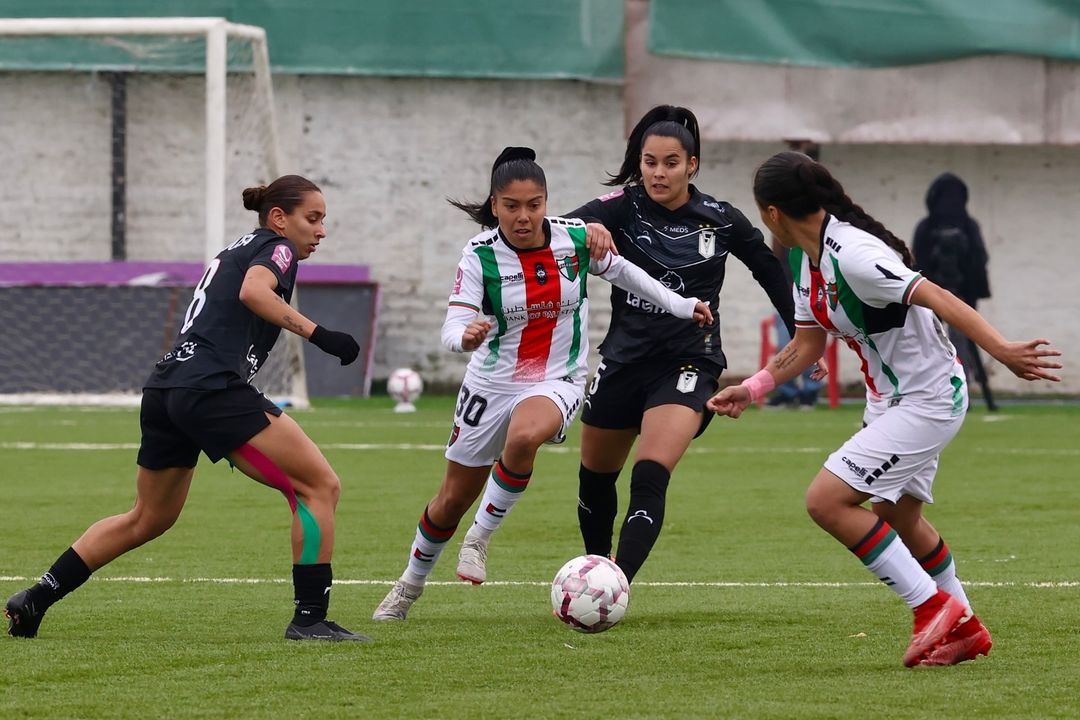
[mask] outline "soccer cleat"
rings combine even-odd
[[[390,591],[376,609],[372,617],[373,620],[380,621],[405,620],[410,607],[420,596],[424,589],[422,585],[414,585],[398,579]]]
[[[31,638],[36,637],[39,627],[44,616],[44,611],[38,612],[29,596],[28,589],[13,594],[7,601],[4,612],[8,622],[8,634],[14,637],[22,637]]]
[[[920,664],[932,666],[953,665],[969,660],[975,660],[980,655],[988,655],[992,645],[992,640],[989,632],[973,613],[962,620],[949,634],[941,645],[930,652]]]
[[[917,665],[944,642],[949,634],[967,612],[964,604],[940,588],[935,595],[914,610],[914,628],[911,642],[903,658],[903,663],[907,668]]]
[[[471,530],[466,535],[459,553],[459,560],[456,571],[457,577],[462,580],[477,585],[482,584],[486,579],[486,565],[487,549],[489,540],[473,536]]]
[[[324,620],[305,627],[291,622],[286,629],[284,638],[290,640],[352,641],[370,642],[372,638],[351,632],[331,620]]]

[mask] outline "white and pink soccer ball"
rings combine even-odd
[[[419,397],[423,389],[423,382],[420,375],[414,370],[407,368],[399,368],[391,373],[387,381],[387,392],[396,401],[395,412],[411,412],[416,410],[414,403]]]
[[[597,633],[609,629],[621,620],[627,609],[629,598],[629,583],[623,571],[610,559],[597,555],[583,555],[570,560],[560,568],[553,581],[551,589],[551,598],[553,610],[556,617],[576,630],[585,633]]]

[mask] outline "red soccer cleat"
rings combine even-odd
[[[903,658],[903,664],[907,667],[912,667],[918,664],[945,641],[949,634],[966,613],[965,605],[946,592],[939,589],[935,595],[914,610],[914,628],[911,642]]]
[[[953,665],[969,660],[974,660],[980,655],[988,655],[992,645],[991,634],[973,613],[959,623],[948,635],[942,644],[930,652],[920,664],[932,666]]]

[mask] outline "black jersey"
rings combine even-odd
[[[611,233],[619,253],[677,293],[709,303],[715,322],[702,328],[679,319],[634,294],[613,286],[611,294],[612,316],[608,332],[599,349],[603,358],[624,364],[660,357],[676,359],[710,359],[726,367],[719,331],[718,296],[723,283],[727,256],[730,252],[750,269],[756,281],[762,286],[789,328],[793,328],[793,302],[790,283],[786,281],[780,263],[763,241],[762,234],[731,204],[713,199],[690,185],[690,200],[674,212],[651,200],[642,186],[631,185],[594,200],[566,215],[603,224]]]
[[[297,270],[297,251],[292,242],[268,229],[258,229],[237,240],[220,252],[209,265],[194,291],[193,297],[186,310],[174,348],[159,360],[144,387],[159,388],[179,387],[203,389],[222,389],[237,381],[249,382],[263,363],[280,334],[281,329],[257,316],[239,300],[241,284],[249,268],[259,265],[269,268],[278,280],[276,292],[287,303],[291,298]]]

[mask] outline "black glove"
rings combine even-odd
[[[350,364],[357,359],[360,349],[358,344],[352,336],[347,333],[329,330],[321,326],[316,326],[310,337],[310,342],[323,351],[339,358],[342,366]]]

